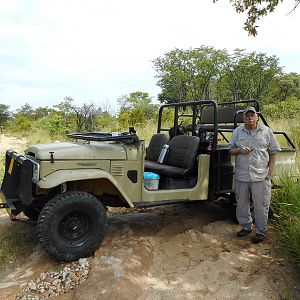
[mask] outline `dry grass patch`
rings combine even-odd
[[[34,250],[38,243],[36,232],[36,228],[35,224],[30,222],[26,220],[11,222],[9,220],[5,220],[5,216],[1,215],[0,218],[4,220],[1,220],[0,226],[1,230],[0,241],[0,272],[8,268],[11,269],[19,266],[24,263]]]

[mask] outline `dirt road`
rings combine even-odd
[[[20,152],[24,151],[26,144],[27,141],[24,139],[22,139],[10,136],[4,134],[0,134],[0,151],[1,153],[5,153],[6,150],[10,149]]]
[[[254,245],[249,242],[249,237],[238,239],[235,234],[239,229],[238,225],[232,223],[228,213],[217,206],[204,202],[175,205],[138,210],[132,209],[109,209],[109,227],[107,235],[102,245],[91,259],[91,265],[88,278],[75,289],[54,298],[59,300],[84,299],[136,299],[140,300],[149,299],[215,299],[219,300],[228,299],[244,300],[277,299],[297,299],[297,279],[291,276],[293,270],[279,258],[275,252],[280,242],[271,224],[266,239],[262,244]],[[37,244],[34,254],[29,253],[27,263],[16,269],[0,273],[0,299],[15,299],[17,293],[24,289],[30,280],[35,280],[41,273],[57,267],[57,263],[46,256]],[[21,230],[26,230],[26,234],[35,234],[34,226],[29,223],[16,223],[10,224],[7,216],[1,216],[0,230],[9,230],[10,226],[19,226]]]

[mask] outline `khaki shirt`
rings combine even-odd
[[[266,178],[268,174],[269,154],[273,154],[281,151],[279,144],[272,131],[269,127],[262,125],[258,124],[257,128],[252,131],[246,129],[245,125],[242,125],[235,129],[229,142],[229,148],[237,148],[248,147],[252,150],[248,155],[242,154],[238,154],[235,158],[235,176],[237,180],[247,182],[255,182],[262,181]]]

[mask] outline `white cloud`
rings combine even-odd
[[[260,23],[259,34],[256,38],[250,37],[242,28],[245,16],[236,14],[229,1],[219,1],[214,5],[211,0],[188,0],[184,2],[177,0],[152,1],[140,0],[115,0],[111,1],[97,0],[66,0],[62,1],[54,0],[5,1],[0,0],[0,102],[8,101],[12,108],[18,107],[20,103],[29,102],[34,106],[45,105],[51,106],[59,102],[66,96],[72,96],[79,101],[94,100],[95,102],[109,99],[113,101],[123,94],[138,90],[148,92],[154,96],[159,93],[151,60],[175,48],[189,48],[204,45],[231,51],[236,48],[244,48],[248,51],[256,51],[278,56],[281,64],[286,66],[286,71],[300,72],[300,46],[296,42],[298,29],[300,24],[299,11],[286,16],[293,6],[293,0],[284,1],[276,11],[267,17]]]

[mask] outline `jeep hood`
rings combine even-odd
[[[124,145],[115,143],[107,142],[92,142],[88,144],[87,143],[73,142],[56,142],[58,143],[41,144],[33,145],[28,148],[25,153],[28,155],[34,156],[36,159],[43,160],[50,160],[52,151],[54,160],[78,160],[101,159],[127,159],[126,149]]]

